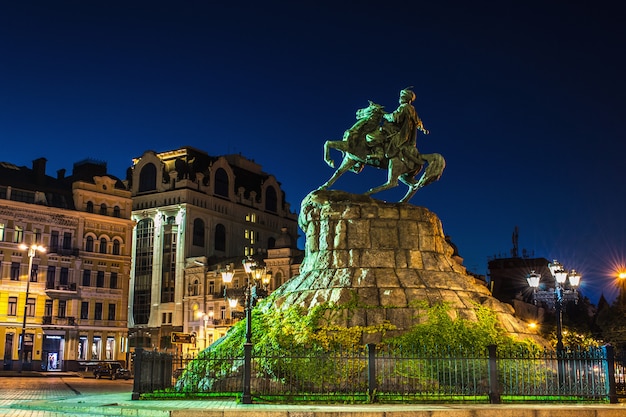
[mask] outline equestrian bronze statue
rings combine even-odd
[[[439,179],[445,167],[445,161],[441,154],[420,154],[416,148],[417,130],[425,134],[430,133],[424,127],[412,104],[416,95],[409,89],[405,89],[400,92],[399,107],[393,113],[386,113],[383,106],[369,101],[369,106],[356,111],[357,122],[344,133],[343,140],[337,141],[326,141],[324,145],[324,159],[331,168],[335,168],[335,164],[330,154],[331,149],[335,149],[343,153],[343,159],[339,167],[327,182],[318,189],[327,189],[342,175],[348,171],[359,173],[367,165],[387,170],[388,174],[387,183],[372,188],[363,194],[369,195],[395,187],[400,180],[410,188],[399,202],[408,202],[419,189]],[[420,178],[415,178],[426,164],[424,172]]]

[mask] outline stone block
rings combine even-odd
[[[395,268],[395,250],[390,249],[384,250],[372,250],[366,249],[362,251],[361,262],[361,267]]]
[[[396,275],[398,279],[399,286],[403,288],[423,288],[425,287],[422,281],[417,272],[413,269],[396,269]]]
[[[372,249],[397,249],[399,246],[398,234],[396,224],[389,222],[377,221],[379,222],[372,222],[370,229],[370,241]]]
[[[347,229],[348,229],[346,220],[338,220],[335,226],[334,234],[333,249],[348,249],[349,247],[347,244]]]
[[[384,307],[407,307],[407,300],[404,289],[398,288],[385,288],[378,286],[379,294],[380,305]]]
[[[354,249],[371,248],[370,233],[370,220],[348,220],[347,235],[347,244],[349,248]]]
[[[419,240],[418,242],[419,232],[418,223],[414,221],[403,220],[398,222],[397,227],[398,234],[399,238],[399,242],[398,247],[402,249],[414,249],[419,250]]]
[[[351,270],[353,275],[352,280],[352,286],[356,288],[361,287],[376,287],[376,279],[375,274],[371,272],[371,269],[367,268],[353,268]]]
[[[410,250],[409,249],[407,258],[408,262],[408,268],[414,269],[416,270],[420,270],[424,269],[423,253],[421,251],[417,250]]]
[[[394,268],[376,268],[371,270],[375,277],[376,286],[380,288],[382,287],[387,288],[400,287],[400,284]]]
[[[399,219],[400,215],[399,208],[395,206],[383,206],[378,208],[378,218],[383,219]]]
[[[358,304],[366,306],[380,306],[380,301],[378,297],[378,287],[365,287],[363,288],[357,288],[356,293],[358,297]]]

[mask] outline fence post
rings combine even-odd
[[[247,343],[247,341],[244,345],[244,354],[243,385],[242,404],[252,404],[251,389],[251,363],[252,343]],[[247,319],[250,320],[250,318]]]
[[[375,393],[377,388],[376,373],[376,365],[375,358],[376,344],[372,343],[367,344],[368,364],[368,396],[369,402],[376,402]]]
[[[618,403],[616,388],[615,371],[615,351],[613,345],[606,345],[603,347],[605,354],[606,358],[607,374],[607,379],[609,399],[610,403],[613,404]]]
[[[500,404],[501,400],[499,387],[497,367],[497,359],[496,355],[497,345],[488,345],[488,354],[489,358],[488,361],[489,383],[489,396],[491,404]]]
[[[133,400],[139,400],[141,392],[142,368],[142,360],[143,348],[136,348],[134,354],[134,371],[133,390],[131,398]]]

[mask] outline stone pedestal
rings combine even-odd
[[[508,332],[521,338],[531,337],[536,340],[537,336],[529,331],[527,325],[514,317],[512,307],[493,298],[483,282],[466,273],[466,269],[453,258],[453,248],[446,242],[440,219],[427,209],[404,203],[387,203],[365,196],[336,191],[320,191],[310,193],[302,203],[299,223],[306,236],[305,258],[299,274],[277,290],[275,308],[296,304],[311,308],[318,304],[329,302],[339,306],[350,305],[346,313],[334,318],[335,324],[342,326],[373,326],[388,322],[397,329],[386,334],[391,336],[403,333],[420,320],[420,306],[424,301],[431,305],[444,302],[451,306],[451,314],[476,321],[475,306],[480,305],[487,306],[496,313],[500,322]],[[374,334],[368,342],[378,342],[381,336]]]

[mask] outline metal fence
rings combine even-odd
[[[207,351],[194,358],[181,358],[162,353],[137,350],[135,360],[135,381],[133,399],[157,392],[159,396],[180,395],[208,397],[240,397],[245,389],[249,389],[248,396],[258,401],[306,402],[475,402],[586,401],[617,402],[618,395],[624,395],[624,354],[615,355],[612,346],[582,351],[521,353],[490,346],[486,351],[465,351],[446,348],[433,353],[405,347],[376,346],[372,344],[361,348],[323,352],[303,351],[286,355],[280,352],[251,356],[249,384],[245,383],[245,356],[220,356]]]

